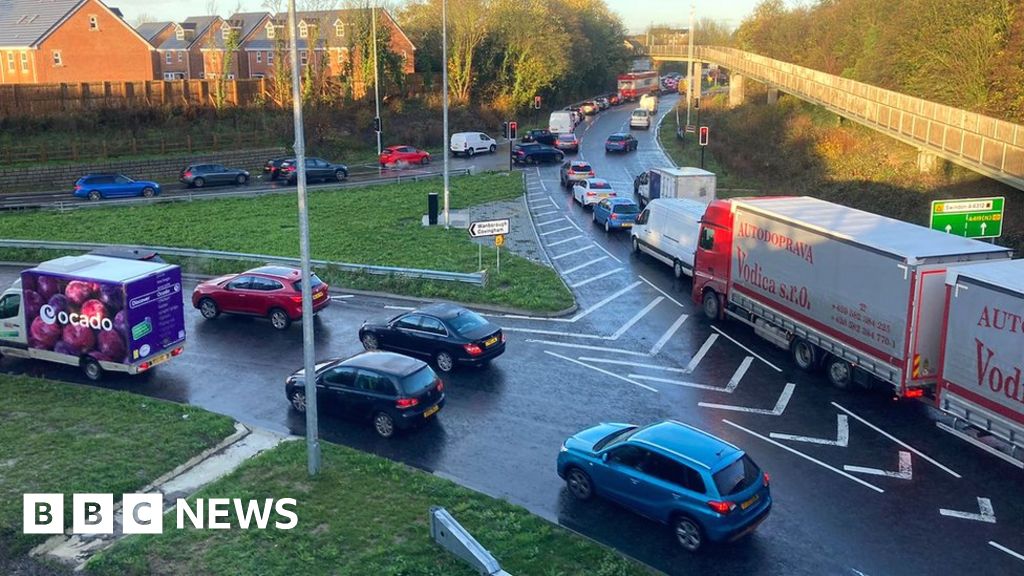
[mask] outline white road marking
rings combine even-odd
[[[416,309],[413,307],[396,306],[390,305],[385,305],[383,308],[388,309],[411,311]]]
[[[332,296],[333,299],[348,299],[353,298],[356,296],[352,294],[342,294],[344,295],[340,295]]]
[[[944,516],[995,524],[996,519],[991,501],[987,498],[977,497],[979,513],[974,513],[944,509],[939,509],[940,514]]]
[[[635,379],[655,382],[706,390],[720,392],[726,392],[729,391],[719,386],[714,386],[705,384],[701,384],[687,381],[682,381],[650,376],[634,374],[630,373],[628,376]]]
[[[890,471],[873,468],[863,467],[858,466],[844,465],[843,469],[849,472],[854,472],[894,478],[904,480],[912,480],[912,464],[911,453],[901,450],[899,453],[899,462],[898,471]]]
[[[610,257],[614,260],[620,263],[622,263],[622,261],[607,250],[599,244],[595,242],[596,246],[603,251]]]
[[[777,433],[774,432],[770,433],[770,437],[781,440],[785,440],[832,446],[847,447],[849,440],[849,430],[848,417],[843,414],[837,414],[837,429],[836,440]]]
[[[747,356],[734,373],[725,387],[716,386],[701,384],[685,381],[672,380],[656,377],[646,376],[631,374],[628,376],[639,379],[655,381],[665,383],[720,392],[731,394],[735,391],[752,362],[754,358]]]
[[[874,490],[879,493],[884,493],[884,490],[859,478],[803,453],[791,447],[778,442],[723,418],[723,422],[756,437],[798,456],[860,484]]]
[[[562,254],[558,256],[552,257],[552,260],[556,260],[575,254],[588,250],[594,247],[594,245],[588,245],[581,248],[573,250],[569,252]]]
[[[576,235],[569,238],[561,240],[548,244],[548,247],[552,247],[569,242],[575,240],[582,238],[580,235]]]
[[[540,213],[534,214],[535,218],[559,213],[559,211],[555,210],[551,210],[553,211],[548,211]]]
[[[587,368],[624,381],[653,392],[658,392],[658,390],[654,388],[613,373],[597,367],[591,366],[577,360],[550,351],[544,350],[545,354],[560,358]]]
[[[916,449],[875,426],[846,408],[840,405],[835,402],[831,402],[832,405],[846,413],[877,432],[888,438],[899,445],[916,454],[937,467],[945,471],[956,478],[961,478],[962,476]]]
[[[544,226],[560,222],[567,219],[563,218],[565,217],[561,217],[541,223],[537,223],[536,225],[537,227]]]
[[[716,341],[718,337],[718,334],[711,334],[703,344],[684,369],[684,373],[692,373],[697,367],[707,353]]]
[[[581,227],[576,224],[574,220],[570,218],[567,218],[568,221],[570,225],[578,230],[578,231],[582,233],[583,231]]]
[[[631,355],[643,357],[648,357],[647,353],[643,352],[636,352],[628,350],[589,345],[569,343],[545,340],[533,339],[527,339],[526,342],[544,344],[554,346],[558,346],[577,349],[592,350],[611,353]]]
[[[751,413],[764,415],[779,416],[783,414],[794,391],[796,386],[794,383],[787,383],[784,389],[775,405],[771,410],[718,404],[713,403],[699,402],[698,406],[709,408]]]
[[[621,271],[621,268],[615,268],[593,277],[569,285],[570,288],[576,288],[584,286],[588,284],[612,275]]]
[[[574,228],[570,226],[564,227],[548,231],[538,234],[543,237],[565,231],[568,231]]]
[[[570,274],[593,264],[599,262],[606,260],[607,258],[606,256],[602,256],[596,259],[588,260],[587,262],[566,270],[561,273],[564,275]]]
[[[638,277],[645,282],[657,291],[662,294],[671,301],[680,307],[685,307],[681,303],[671,296],[655,285],[650,281],[642,275]]]
[[[763,362],[778,372],[782,373],[782,370],[733,338],[715,326],[711,326],[712,330],[722,335],[738,346],[742,348],[750,354]]]
[[[995,548],[1015,557],[1020,560],[1024,561],[1024,554],[1019,553],[1012,550],[993,541],[989,541],[988,543]]]
[[[659,296],[636,314],[613,334],[610,338],[612,340],[616,340],[620,337],[654,308],[664,300],[664,298]]]
[[[547,188],[541,175],[539,167],[535,167],[536,169],[537,175],[539,182],[544,190],[547,191]]]
[[[650,355],[654,356],[660,352],[663,347],[671,338],[686,320],[689,316],[686,314],[681,314],[678,318],[655,344],[650,351]]]
[[[608,340],[608,338],[600,335],[592,334],[569,333],[551,330],[529,328],[507,327],[502,327],[502,330],[508,332],[514,332],[530,334],[536,334],[552,336],[559,336],[580,338],[602,340]]]
[[[630,361],[624,361],[591,357],[581,357],[578,359],[585,361],[611,364],[627,366],[634,368],[643,368],[681,373],[683,369],[650,364],[641,363]]]

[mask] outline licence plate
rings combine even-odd
[[[759,500],[759,495],[754,495],[753,497],[747,500],[741,504],[741,509],[745,510],[755,503]]]
[[[162,363],[166,361],[170,358],[170,354],[163,354],[152,358],[148,361],[151,367],[157,364]]]
[[[624,228],[629,228],[633,227],[633,224],[631,223],[624,223],[620,226]]]
[[[488,347],[493,345],[498,342],[498,338],[496,336],[489,339],[484,342],[485,346]]]
[[[323,292],[319,292],[321,293],[316,293],[313,295],[313,299],[315,300],[323,298],[324,294]]]
[[[424,418],[428,418],[434,414],[439,411],[439,407],[440,406],[436,405],[424,411]]]

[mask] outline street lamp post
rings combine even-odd
[[[376,113],[376,127],[377,149],[378,156],[380,156],[382,149],[382,125],[380,115],[379,75],[378,68],[378,53],[376,25],[376,6],[371,6],[372,20],[372,36],[373,48],[374,70],[374,80]]]
[[[448,47],[447,40],[447,0],[442,0],[442,58],[443,70],[442,74],[443,82],[443,131],[444,135],[443,166],[443,184],[444,192],[443,205],[444,221],[446,230],[450,227],[449,198],[449,141],[448,106],[448,62],[447,51]]]
[[[308,473],[312,476],[319,474],[321,463],[318,434],[317,399],[315,373],[313,319],[306,177],[304,142],[297,33],[295,0],[289,0],[288,22],[290,37],[290,52],[292,72],[292,90],[295,139],[294,143],[299,220],[301,271],[302,325],[303,335],[304,385],[306,400],[306,431],[308,466]]]

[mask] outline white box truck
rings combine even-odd
[[[790,352],[796,365],[808,371],[823,367],[829,382],[844,389],[855,382],[867,385],[875,379],[890,384],[898,396],[919,397],[936,384],[939,371],[947,272],[974,263],[1009,260],[1013,255],[1010,249],[929,229],[905,222],[808,197],[768,197],[711,202],[702,219],[694,267],[693,298],[710,318],[735,318],[752,326],[757,334]]]
[[[712,172],[693,167],[680,167],[678,168],[657,168],[646,171],[635,178],[634,183],[634,190],[642,207],[652,200],[660,198],[686,198],[699,201],[706,205],[716,199],[716,175]]]
[[[646,254],[663,263],[672,267],[675,277],[692,276],[694,258],[701,219],[706,207],[702,202],[683,198],[662,198],[650,202],[639,215],[631,231],[632,249],[636,255]]]
[[[92,380],[100,379],[104,371],[138,374],[181,354],[185,338],[184,308],[180,267],[170,264],[91,255],[63,257],[45,262],[22,272],[19,279],[0,296],[0,354],[77,366]]]

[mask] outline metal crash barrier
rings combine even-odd
[[[432,507],[430,511],[431,515],[430,522],[432,538],[441,546],[451,553],[465,561],[481,575],[490,576],[512,576],[501,568],[497,560],[442,507]]]

